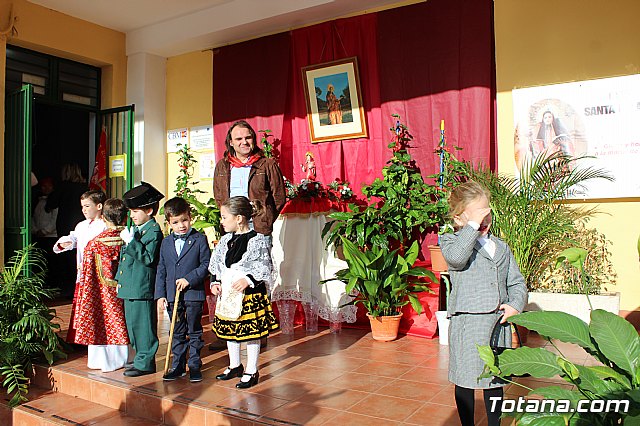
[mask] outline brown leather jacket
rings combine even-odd
[[[252,164],[249,175],[248,192],[250,200],[260,200],[265,208],[263,213],[253,218],[254,228],[258,232],[265,235],[272,235],[273,225],[286,201],[286,193],[283,176],[277,163],[272,159],[263,157]],[[218,207],[229,198],[230,184],[230,165],[226,157],[218,162],[215,167],[213,185],[214,197]]]

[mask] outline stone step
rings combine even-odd
[[[162,372],[136,378],[124,378],[121,370],[109,374],[86,369],[86,355],[77,353],[51,367],[35,365],[35,373],[32,379],[33,388],[41,390],[48,399],[60,396],[74,410],[46,413],[47,420],[59,423],[25,423],[26,425],[37,424],[94,424],[94,420],[114,422],[105,424],[149,424],[202,426],[225,425],[293,425],[288,422],[255,413],[254,398],[246,403],[234,400],[234,405],[226,405],[224,401],[244,394],[225,382],[223,386],[218,386],[211,376],[226,364],[226,353],[220,362],[212,361],[208,363],[212,368],[204,371],[206,380],[200,383],[190,384],[187,376],[175,382],[162,382]],[[19,408],[21,421],[29,416],[42,418],[45,414],[37,411],[41,409],[40,394],[29,392],[29,401]],[[84,418],[85,407],[97,407],[87,411],[94,413],[94,417]],[[162,360],[158,360],[157,369],[162,369]],[[76,417],[72,416],[77,405],[79,412]],[[16,422],[14,414],[14,425],[23,425]],[[258,401],[265,403],[261,397]]]
[[[117,409],[109,408],[103,405],[61,393],[32,386],[29,392],[29,401],[11,410],[11,419],[0,418],[4,420],[10,420],[9,424],[3,420],[3,424],[16,426],[73,425],[94,425],[98,426],[117,425],[129,425],[142,426],[161,425],[162,423],[125,414]]]

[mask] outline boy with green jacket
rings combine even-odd
[[[164,196],[150,184],[144,182],[123,194],[123,200],[130,213],[131,218],[135,226],[130,229],[125,228],[120,235],[126,244],[122,250],[116,279],[118,283],[118,297],[124,300],[125,319],[131,344],[136,353],[132,365],[123,372],[126,377],[135,377],[155,373],[155,356],[158,349],[157,324],[157,316],[154,298],[155,280],[160,248],[163,237],[162,230],[154,218],[159,206],[159,202]]]

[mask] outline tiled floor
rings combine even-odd
[[[453,388],[447,379],[448,347],[439,345],[437,340],[403,336],[392,342],[376,342],[366,330],[344,329],[339,334],[332,334],[325,328],[314,334],[307,334],[302,327],[297,327],[293,335],[273,334],[260,357],[260,384],[245,391],[235,389],[235,379],[224,383],[214,378],[228,363],[226,351],[212,352],[203,348],[203,383],[190,384],[187,378],[168,383],[161,380],[164,363],[169,322],[160,322],[161,345],[157,358],[158,374],[136,378],[124,378],[121,371],[102,373],[87,369],[84,351],[80,349],[68,359],[57,363],[58,387],[70,395],[95,401],[112,408],[126,409],[127,414],[170,424],[207,425],[217,423],[208,417],[217,415],[195,407],[232,413],[251,422],[269,424],[394,425],[452,425],[459,424],[453,397]],[[561,345],[561,349],[566,356],[580,362],[586,362],[587,353],[570,345]],[[482,400],[476,399],[477,424],[487,424]],[[67,325],[69,305],[56,306],[62,324]],[[524,395],[527,391],[511,385],[505,389],[508,396]],[[523,383],[537,387],[549,384],[523,378]],[[541,338],[531,336],[529,344],[540,345],[547,344]],[[205,333],[207,344],[214,338],[208,329]],[[107,424],[107,419],[96,418],[94,424]],[[92,384],[87,386],[86,378],[92,378]]]

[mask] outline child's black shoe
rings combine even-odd
[[[172,370],[171,370],[163,376],[163,381],[173,381],[177,379],[186,375],[185,371],[182,369],[174,369]]]
[[[202,372],[198,369],[189,369],[189,380],[192,384],[193,383],[199,382],[203,380]]]

